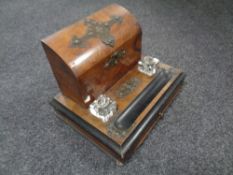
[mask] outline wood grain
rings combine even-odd
[[[71,126],[76,130],[86,137],[93,143],[98,147],[104,152],[116,160],[117,164],[123,165],[125,162],[125,161],[129,159],[132,155],[144,141],[147,137],[150,132],[154,127],[158,121],[162,118],[164,113],[169,106],[172,102],[180,90],[182,85],[183,84],[179,84],[173,92],[169,97],[166,102],[159,111],[156,115],[157,115],[154,119],[150,121],[150,122],[140,135],[139,135],[131,146],[129,150],[123,154],[124,155],[119,154],[109,147],[103,143],[98,139],[92,136],[92,134],[88,132],[78,125],[78,123],[75,123],[67,118],[66,115],[67,114],[59,113],[58,114],[59,118],[60,118],[65,121],[65,122]],[[155,105],[154,104],[153,100],[149,105],[150,106],[147,107]],[[150,110],[148,109],[144,111],[147,113]],[[157,96],[153,99],[155,100],[157,97]],[[114,136],[111,137],[114,139]],[[61,101],[59,102],[63,102],[65,101]],[[63,103],[63,105],[67,105],[65,104]],[[143,118],[145,117],[144,115]]]
[[[99,119],[95,117],[90,113],[88,109],[82,107],[70,99],[61,94],[59,94],[54,98],[58,101],[65,106],[65,107],[79,116],[85,121],[105,135],[119,145],[123,144],[138,125],[141,122],[148,112],[168,89],[176,79],[181,73],[181,70],[177,69],[174,69],[174,72],[172,77],[168,82],[161,90],[153,99],[151,102],[137,118],[135,122],[133,124],[128,131],[126,135],[122,136],[117,135],[113,135],[109,133],[109,123],[104,123]],[[150,77],[143,74],[138,71],[136,66],[130,71],[115,84],[109,89],[107,90],[105,94],[117,102],[118,108],[119,113],[120,113],[134,100],[136,96],[138,96],[145,87],[151,82],[154,77]],[[133,77],[137,77],[140,81],[139,85],[127,96],[123,98],[120,98],[117,94],[117,92],[121,85],[123,84],[132,78]],[[165,64],[160,63],[160,67],[167,70],[171,68],[171,67]]]
[[[72,36],[81,37],[86,34],[88,29],[86,24],[84,24],[84,19],[74,23],[43,39],[42,40],[42,44],[47,56],[57,82],[62,93],[80,105],[86,107],[97,97],[108,89],[130,70],[137,62],[141,57],[141,37],[142,35],[141,28],[134,16],[126,9],[116,4],[108,6],[85,18],[86,19],[92,19],[100,23],[110,20],[112,16],[120,16],[123,21],[119,24],[113,24],[110,29],[110,33],[115,39],[115,43],[114,48],[103,43],[99,37],[94,37],[85,41],[85,47],[71,47]],[[108,68],[104,66],[107,60],[116,52],[124,49],[126,52],[125,56],[119,60],[119,63],[112,67]]]

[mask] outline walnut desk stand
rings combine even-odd
[[[149,56],[142,56],[141,51],[141,43],[142,33],[141,28],[136,19],[128,10],[116,4],[112,4],[69,26],[43,39],[42,44],[61,92],[55,96],[51,103],[60,118],[70,125],[90,140],[106,153],[114,158],[119,163],[123,164],[144,141],[147,136],[179,91],[185,76],[181,70],[168,65],[161,62],[156,58]]]

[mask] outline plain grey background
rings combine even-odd
[[[142,1],[138,0],[127,1],[53,0],[0,0],[0,175],[34,175],[49,174],[62,175],[81,174],[90,175],[110,174],[114,175],[121,174],[162,174],[166,175],[185,174],[220,174],[233,174],[233,59],[233,1],[171,0]],[[171,65],[181,68],[186,72],[187,76],[184,89],[142,146],[124,167],[117,167],[114,161],[64,123],[55,117],[55,113],[49,103],[53,96],[59,91],[40,43],[40,39],[113,2],[116,2],[126,7],[138,18],[143,30],[143,52],[148,55],[152,55]]]

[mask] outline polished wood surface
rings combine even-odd
[[[116,4],[112,4],[81,20],[70,25],[47,37],[42,40],[42,44],[61,92],[54,99],[51,103],[59,114],[58,116],[88,138],[103,150],[120,162],[124,162],[127,157],[139,147],[155,124],[162,116],[164,111],[171,102],[178,91],[180,84],[184,77],[182,71],[165,64],[159,62],[159,68],[169,72],[169,78],[156,95],[148,93],[153,99],[139,112],[134,111],[136,119],[129,128],[123,130],[113,126],[114,122],[124,110],[133,106],[132,103],[139,95],[143,96],[146,88],[154,79],[159,80],[159,77],[153,76],[148,76],[138,71],[137,64],[138,60],[142,57],[141,52],[142,31],[140,26],[134,16],[128,10]],[[88,108],[89,104],[101,94],[105,94],[117,103],[117,114],[112,117],[108,122],[104,122],[91,114]],[[135,84],[131,84],[128,82],[134,82]]]
[[[172,77],[168,82],[154,98],[150,103],[144,110],[137,118],[135,122],[132,125],[124,136],[116,135],[112,135],[112,133],[109,133],[109,123],[104,123],[99,119],[95,117],[90,113],[88,109],[82,107],[70,99],[61,94],[58,94],[55,98],[56,100],[62,104],[68,109],[74,113],[95,128],[119,145],[123,144],[138,125],[141,122],[148,112],[166,92],[168,89],[177,78],[182,72],[178,69],[173,69],[173,73]],[[141,73],[137,70],[137,66],[136,66],[130,71],[122,78],[108,90],[107,90],[105,94],[117,102],[118,108],[119,113],[121,113],[142,91],[155,77],[150,77],[145,75]],[[133,78],[137,78],[141,81],[133,91],[123,98],[120,98],[117,94],[118,91],[122,84]],[[165,64],[160,63],[160,67],[167,70],[172,68],[171,67]]]
[[[176,80],[182,73],[181,70],[172,68],[172,78],[169,81],[153,99],[144,110],[137,118],[128,131],[125,135],[121,136],[109,132],[109,123],[114,122],[111,120],[107,123],[103,123],[102,121],[95,117],[91,115],[87,109],[80,106],[68,98],[59,93],[54,99],[61,104],[68,110],[72,112],[89,124],[113,141],[118,145],[123,148],[124,144],[139,124],[143,122],[148,113],[156,104],[172,85]],[[58,117],[65,121],[68,124],[72,126],[72,127],[90,140],[103,151],[107,154],[112,157],[116,160],[118,164],[122,165],[137,149],[144,141],[157,122],[162,118],[164,113],[175,97],[178,93],[181,88],[181,84],[179,84],[173,91],[166,102],[156,115],[158,117],[154,117],[143,131],[135,140],[129,149],[123,154],[119,154],[117,153],[98,139],[81,127],[78,124],[67,118],[65,114],[58,111]],[[138,94],[142,92],[145,87],[151,82],[154,77],[150,77],[146,76],[139,72],[135,67],[122,78],[111,88],[105,93],[109,96],[117,101],[119,113],[125,109],[133,100]],[[140,79],[140,83],[133,91],[123,98],[121,98],[116,94],[120,86],[133,77],[136,77]],[[171,67],[165,64],[160,64],[160,67],[167,70],[171,68]]]
[[[87,107],[94,99],[107,90],[131,69],[141,57],[141,40],[142,34],[140,26],[134,16],[126,9],[116,4],[113,4],[100,10],[84,19],[73,24],[43,39],[42,38],[42,43],[54,74],[62,93],[83,107]],[[112,16],[118,16],[122,18],[121,23],[112,25],[109,32],[115,39],[114,47],[104,44],[99,37],[94,37],[87,40],[84,47],[71,47],[72,36],[81,37],[86,34],[88,28],[84,21],[87,19],[92,19],[100,23],[102,23],[110,20]],[[120,59],[116,65],[109,67],[105,67],[106,63],[111,57],[115,53],[122,50],[126,51],[122,59]]]

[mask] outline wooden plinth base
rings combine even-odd
[[[176,69],[162,63],[160,68],[172,70],[171,75],[172,73],[171,79],[167,83],[153,99],[147,106],[140,115],[139,113],[137,118],[130,128],[125,131],[117,131],[111,128],[114,121],[114,119],[106,123],[104,123],[100,120],[90,114],[89,110],[81,107],[70,99],[69,99],[61,94],[59,94],[55,97],[51,103],[56,110],[59,118],[60,118],[90,140],[102,150],[109,155],[115,159],[119,164],[123,164],[132,154],[144,141],[159,119],[163,116],[164,112],[171,103],[174,98],[178,93],[184,79],[184,74],[178,69]],[[148,78],[147,76],[137,73],[139,72],[135,68],[126,75],[111,88],[105,93],[116,101],[118,105],[119,109],[119,113],[123,111],[135,98],[139,94],[143,91],[143,89],[156,77]],[[120,86],[133,77],[137,77],[140,81],[140,82],[133,92],[122,99],[118,97],[116,93]]]

